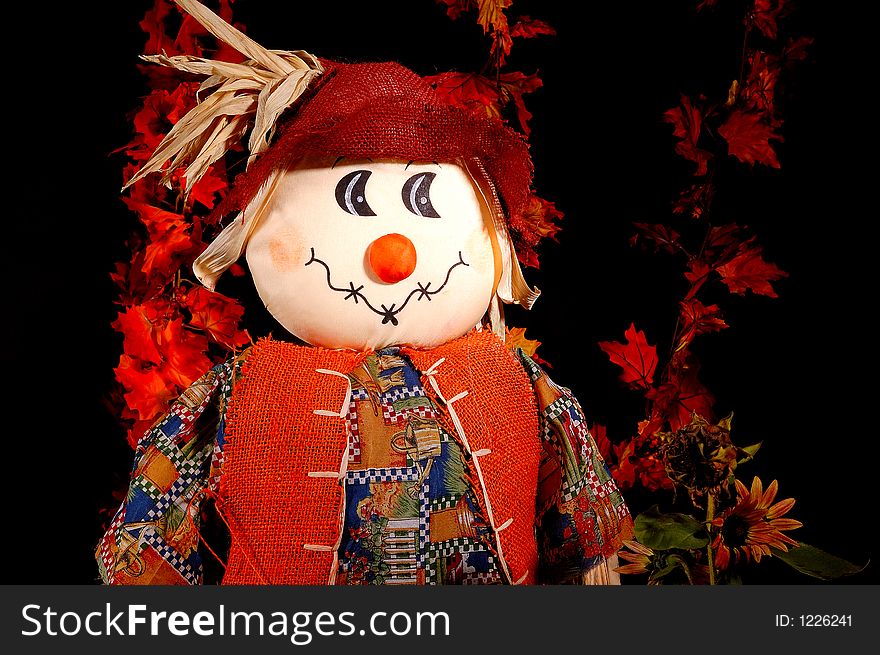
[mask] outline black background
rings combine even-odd
[[[5,130],[8,137],[5,229],[4,414],[6,521],[4,583],[87,583],[98,579],[92,553],[102,528],[98,512],[127,478],[131,456],[121,427],[105,404],[122,339],[111,330],[115,294],[108,275],[114,261],[126,259],[124,240],[134,221],[119,201],[123,159],[108,154],[130,139],[129,114],[147,90],[134,65],[145,40],[137,24],[150,1],[20,6],[7,20]],[[792,34],[816,37],[809,61],[789,78],[785,93],[785,142],[778,149],[782,170],[726,166],[715,209],[717,220],[751,225],[766,247],[766,257],[791,274],[777,286],[781,298],[719,296],[732,329],[702,338],[703,379],[718,399],[718,415],[735,412],[733,439],[741,445],[764,440],[763,451],[742,477],[780,480],[780,495],[799,499],[791,514],[805,523],[796,537],[862,564],[872,556],[876,436],[874,292],[873,117],[866,98],[871,85],[858,17],[807,3],[782,24]],[[559,36],[515,44],[510,68],[539,69],[546,86],[529,98],[537,190],[567,214],[559,242],[541,249],[542,270],[525,273],[544,293],[531,314],[510,317],[544,344],[539,353],[553,364],[553,379],[572,388],[593,418],[608,425],[612,438],[627,436],[639,418],[643,403],[621,387],[597,340],[619,340],[631,321],[666,350],[683,281],[677,262],[629,248],[632,221],[666,222],[671,202],[693,168],[673,154],[673,139],[661,113],[676,104],[680,92],[722,97],[738,70],[742,30],[734,0],[711,12],[695,13],[696,2],[588,3],[515,1],[513,10],[552,22]],[[248,34],[267,47],[308,50],[323,57],[350,60],[397,60],[422,74],[481,66],[487,45],[470,16],[454,24],[432,0],[386,0],[380,3],[295,3],[237,0],[235,17],[246,24]],[[770,561],[746,580],[754,583],[811,582]],[[877,582],[876,565],[843,582]]]

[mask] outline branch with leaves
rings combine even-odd
[[[594,436],[618,484],[651,506],[635,517],[636,540],[620,556],[629,563],[620,568],[620,573],[647,574],[648,585],[679,582],[694,584],[739,581],[742,569],[773,555],[805,574],[826,579],[858,572],[861,568],[794,539],[786,533],[803,525],[787,515],[796,502],[793,498],[777,501],[778,484],[775,479],[766,489],[756,475],[748,487],[737,477],[739,467],[757,455],[761,443],[741,447],[731,440],[732,414],[716,422],[713,413],[715,398],[699,379],[701,364],[691,346],[700,337],[729,328],[720,305],[706,299],[721,287],[732,294],[777,297],[776,284],[788,274],[766,259],[757,235],[737,223],[715,224],[712,205],[720,177],[719,162],[730,156],[743,166],[781,168],[777,153],[784,121],[776,101],[788,69],[807,58],[808,37],[784,38],[777,22],[794,8],[790,0],[745,0],[743,4],[743,39],[738,78],[731,84],[726,98],[682,95],[678,106],[665,111],[664,119],[673,126],[676,153],[696,167],[673,205],[669,222],[636,224],[631,244],[676,257],[683,265],[684,283],[668,354],[663,360],[644,333],[631,324],[622,342],[604,341],[598,345],[621,370],[620,380],[645,398],[646,412],[632,437],[613,444],[601,424],[593,427]],[[689,512],[660,511],[661,503],[680,504],[684,495]],[[697,9],[709,9],[720,0],[704,0]]]

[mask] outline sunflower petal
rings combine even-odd
[[[765,508],[770,506],[775,498],[777,494],[778,490],[778,481],[774,479],[768,487],[764,493],[761,502],[760,507]]]
[[[778,502],[769,508],[766,514],[766,518],[769,520],[773,520],[784,515],[795,505],[795,498],[789,498]]]

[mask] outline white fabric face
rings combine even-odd
[[[334,165],[332,159],[310,160],[283,174],[268,207],[247,243],[246,256],[258,292],[269,312],[290,332],[309,344],[331,348],[375,349],[398,344],[430,348],[461,336],[479,322],[488,308],[496,281],[496,259],[487,211],[466,171],[455,163],[410,163],[398,161],[343,160]],[[417,256],[410,275],[391,284],[382,281],[370,263],[370,244],[388,234],[400,234],[411,242]]]

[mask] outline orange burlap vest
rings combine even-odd
[[[234,388],[226,416],[223,473],[220,483],[218,506],[230,526],[231,545],[223,584],[326,584],[334,580],[345,509],[344,485],[337,478],[348,456],[346,420],[342,411],[348,388],[347,379],[328,372],[351,373],[369,353],[308,347],[265,339],[256,344],[242,367],[243,375]],[[538,557],[534,533],[536,491],[541,448],[537,410],[530,379],[511,351],[490,331],[473,332],[432,350],[400,349],[421,372],[424,389],[435,397],[447,431],[459,433],[450,415],[455,414],[472,453],[477,453],[482,481],[476,480],[491,513],[497,540],[511,583],[534,583]],[[436,391],[424,372],[432,368]],[[450,400],[452,412],[442,399]]]

